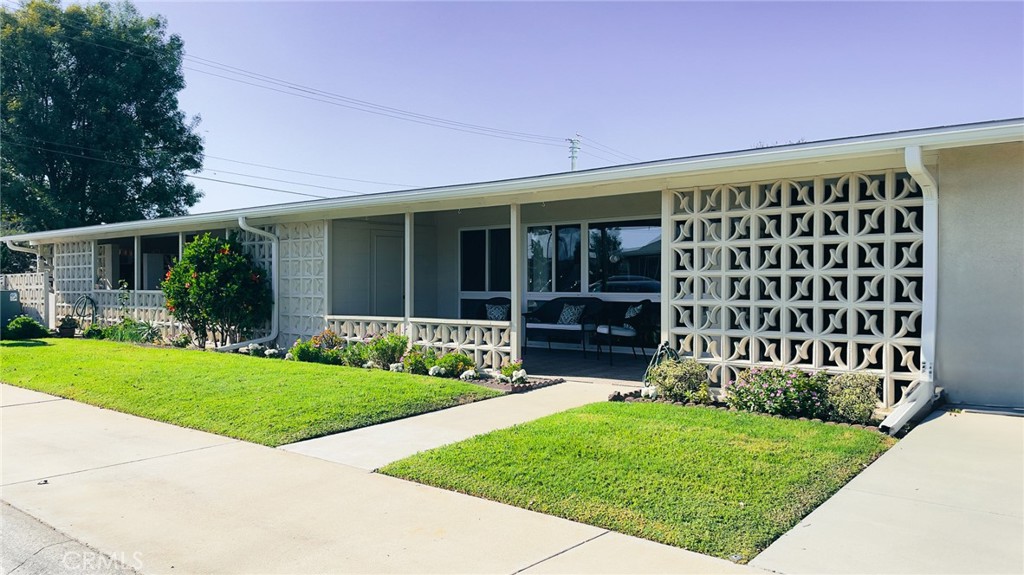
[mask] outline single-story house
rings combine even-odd
[[[1024,407],[1024,119],[1012,119],[745,150],[482,183],[291,203],[177,217],[20,234],[3,238],[11,247],[38,253],[41,273],[7,280],[35,291],[25,302],[51,300],[50,320],[68,314],[83,295],[98,303],[100,318],[116,317],[118,282],[129,283],[131,312],[172,334],[179,328],[165,309],[158,282],[189,240],[198,233],[239,233],[245,247],[274,274],[274,336],[283,347],[329,327],[349,339],[389,330],[403,330],[415,344],[463,351],[491,366],[520,357],[526,333],[521,313],[555,297],[593,297],[622,305],[649,298],[657,307],[657,338],[710,366],[717,385],[753,365],[787,365],[826,371],[871,370],[883,379],[881,403],[891,407],[907,384],[922,379],[941,384],[951,402]],[[508,297],[509,309],[499,320],[480,315],[481,302]]]

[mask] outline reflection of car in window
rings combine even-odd
[[[643,276],[631,275],[610,276],[605,282],[600,281],[590,284],[589,289],[590,292],[601,292],[612,293],[619,292],[642,293],[656,293],[660,291],[660,281]]]

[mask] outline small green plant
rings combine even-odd
[[[378,366],[387,369],[389,365],[400,362],[408,347],[408,337],[395,333],[389,333],[374,338],[367,344],[369,360]]]
[[[170,340],[170,344],[174,347],[179,348],[187,348],[192,342],[191,336],[187,333],[181,333]]]
[[[147,322],[139,321],[129,317],[124,317],[119,323],[113,324],[103,329],[103,339],[115,341],[137,343],[153,343],[159,340],[160,336],[159,330]]]
[[[878,402],[878,390],[881,380],[876,376],[861,372],[850,372],[834,376],[828,383],[826,397],[834,419],[853,423],[866,424],[871,421],[875,408]]]
[[[350,341],[343,347],[337,350],[338,355],[341,365],[352,367],[363,367],[369,360],[369,350],[368,346],[365,342],[355,341]]]
[[[709,381],[707,368],[692,358],[684,361],[668,360],[660,363],[650,371],[648,383],[655,386],[660,396],[676,401],[703,404],[710,404],[712,400],[709,390]]]
[[[97,324],[93,323],[86,328],[83,332],[83,337],[87,339],[104,339],[104,329]]]
[[[523,369],[523,362],[521,361],[514,362],[508,363],[502,366],[499,372],[504,376],[511,379],[514,373]]]
[[[431,367],[434,367],[437,363],[437,356],[434,348],[412,348],[402,357],[402,362],[407,373],[426,375]]]
[[[70,316],[65,316],[60,320],[59,327],[63,329],[70,330],[76,329],[80,326],[78,320],[73,317],[69,315]]]
[[[2,330],[2,339],[15,340],[34,339],[47,337],[50,335],[48,330],[41,324],[35,320],[25,315],[21,315],[11,319]]]
[[[451,377],[458,377],[467,370],[475,369],[475,362],[469,356],[459,353],[449,353],[439,358],[436,365],[444,369],[446,376]]]
[[[289,351],[294,359],[297,361],[335,365],[343,365],[341,350],[334,348],[323,348],[313,344],[312,340],[304,341],[300,339],[293,346]]]
[[[774,368],[753,368],[741,372],[735,381],[729,382],[726,386],[726,400],[729,406],[739,410],[785,416],[801,416],[824,419],[828,417],[829,408],[826,400],[827,374],[822,371],[812,375],[798,369]]]
[[[345,344],[345,340],[337,335],[332,329],[326,329],[309,339],[311,344],[322,349],[333,349],[343,347]]]

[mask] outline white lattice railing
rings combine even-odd
[[[17,291],[19,295],[19,300],[25,313],[43,324],[48,326],[47,301],[47,296],[49,289],[49,272],[43,272],[0,275],[0,284],[5,289]]]
[[[134,319],[147,322],[159,329],[163,337],[167,339],[173,338],[183,330],[183,326],[175,321],[165,306],[165,296],[161,290],[139,290],[128,292],[128,299],[125,305],[127,314]],[[91,295],[97,306],[97,322],[104,326],[116,323],[121,320],[122,314],[118,290],[96,290]]]
[[[474,362],[481,367],[497,368],[509,361],[511,350],[510,322],[428,318],[411,318],[407,325],[403,317],[327,316],[327,327],[348,341],[367,340],[378,334],[393,332],[407,335],[411,346],[432,348],[441,353],[463,353],[473,358]]]
[[[455,319],[419,318],[410,318],[409,336],[411,345],[433,348],[443,353],[463,353],[473,358],[475,363],[481,367],[498,368],[510,360],[511,350],[511,324],[507,321],[490,321]]]
[[[403,334],[404,318],[383,316],[374,317],[360,316],[339,316],[327,315],[326,319],[328,328],[339,336],[349,341],[360,341],[370,339],[376,335],[393,332]]]

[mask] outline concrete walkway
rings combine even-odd
[[[145,573],[540,573],[557,572],[630,573],[754,573],[752,568],[522,509],[366,472],[357,468],[155,422],[3,385],[0,389],[2,408],[2,498],[13,506],[108,556],[131,558],[131,566]]]
[[[754,559],[751,565],[782,573],[1015,573],[1024,573],[1024,418],[989,414],[936,412],[840,491]]]
[[[567,382],[527,393],[511,395],[442,410],[400,420],[282,446],[281,449],[367,470],[373,470],[418,452],[463,440],[480,434],[533,420],[571,408],[603,400],[620,386]]]

